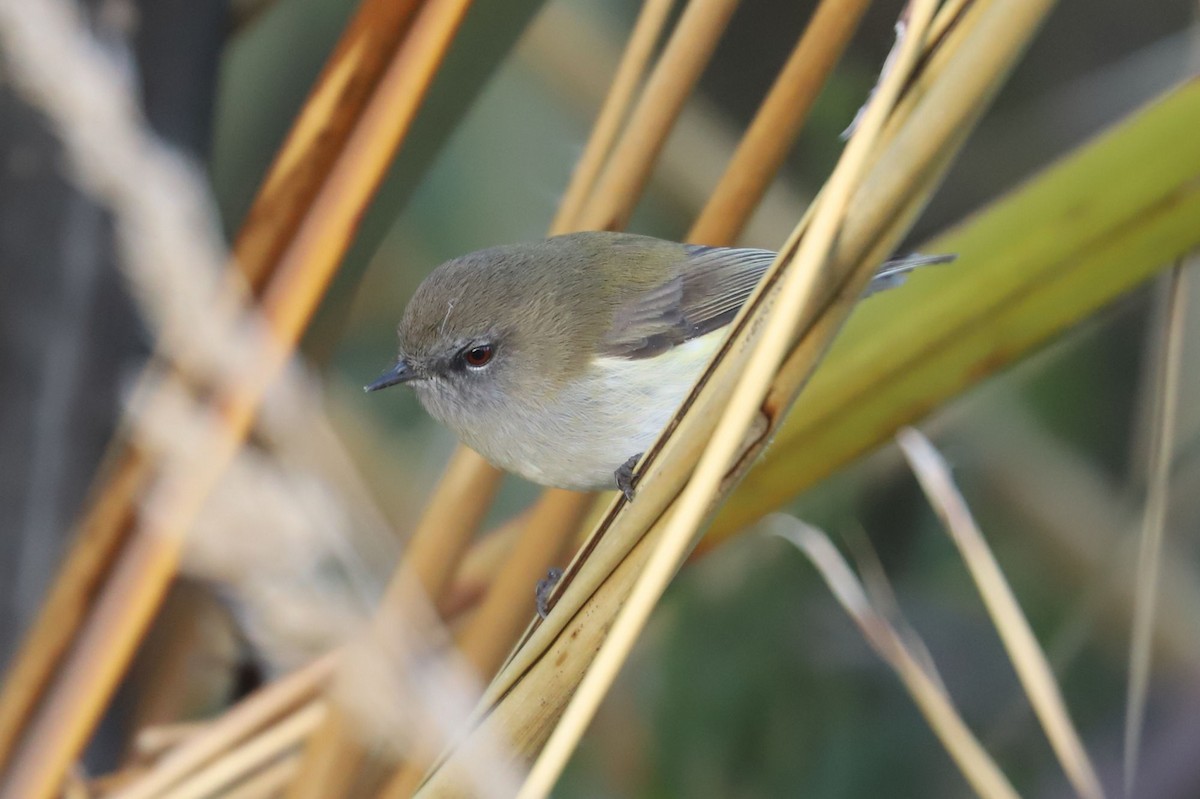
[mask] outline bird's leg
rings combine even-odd
[[[644,453],[638,453],[630,458],[616,470],[614,474],[617,487],[624,495],[628,502],[632,502],[635,494],[633,483],[635,476],[634,469]]]
[[[546,578],[538,581],[535,588],[536,609],[539,617],[544,620],[547,616],[549,611],[549,599],[554,588],[562,577],[563,571],[558,568],[549,568]]]

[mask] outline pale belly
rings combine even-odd
[[[661,356],[644,360],[598,359],[586,378],[539,408],[509,408],[496,425],[510,432],[507,436],[490,436],[488,441],[466,441],[493,464],[539,484],[578,490],[615,489],[614,472],[630,458],[647,450],[668,423],[724,337],[723,329],[682,345]]]

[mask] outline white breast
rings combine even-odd
[[[614,471],[630,458],[648,449],[676,411],[725,335],[723,329],[688,342],[656,357],[637,360],[598,358],[583,379],[537,408],[510,408],[498,423],[514,433],[502,441],[480,442],[479,452],[498,466],[541,484],[579,490],[614,489]]]

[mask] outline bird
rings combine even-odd
[[[771,250],[680,243],[632,233],[589,231],[479,250],[448,261],[435,268],[413,294],[398,325],[398,358],[364,390],[371,392],[400,384],[410,386],[427,412],[493,465],[541,485],[581,491],[617,488],[632,501],[635,464],[674,415],[728,332],[729,326],[777,255]],[[954,257],[913,255],[883,263],[867,293],[899,283],[916,266],[949,261]]]

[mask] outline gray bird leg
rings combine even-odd
[[[616,470],[614,474],[617,487],[624,495],[628,502],[632,502],[635,494],[633,484],[635,477],[634,469],[644,453],[638,453],[630,458]]]
[[[540,618],[544,620],[547,616],[549,611],[549,599],[554,588],[561,579],[563,574],[563,570],[556,568],[549,568],[546,578],[538,581],[535,588],[536,610]]]

